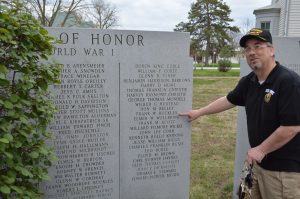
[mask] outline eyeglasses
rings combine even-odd
[[[256,44],[252,47],[248,47],[244,48],[244,52],[248,54],[249,53],[253,50],[253,51],[257,51],[265,47],[270,47],[267,45],[260,44]]]

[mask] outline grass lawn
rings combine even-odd
[[[193,73],[194,77],[212,76],[226,77],[229,76],[239,77],[240,73],[240,70],[231,69],[230,71],[226,72],[221,72],[216,69],[212,69],[208,70],[204,69],[205,70],[198,69],[196,70],[194,70]]]
[[[190,199],[232,199],[234,168],[235,145],[237,108],[235,108],[225,112],[200,118],[192,123],[192,153],[191,166],[190,189]],[[237,83],[239,79],[238,77],[229,78],[219,76],[215,78],[211,77],[221,72],[216,71],[212,73],[212,70],[203,70],[200,72],[209,71],[209,78],[198,76],[198,69],[193,74],[199,77],[193,79],[193,109],[201,107],[218,98],[227,94]]]

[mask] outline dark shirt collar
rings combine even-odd
[[[275,77],[277,76],[273,74],[276,74],[276,70],[277,72],[280,66],[280,63],[276,61],[276,65],[272,70],[268,76],[267,78],[262,85],[265,84],[271,83],[273,82]],[[256,82],[259,84],[258,79],[254,72],[253,73],[252,71],[253,75],[251,79],[251,81]]]
[[[266,83],[271,83],[275,81],[275,79],[276,75],[275,75],[279,69],[280,65],[280,63],[276,61],[276,65],[272,70],[268,76],[265,82]]]

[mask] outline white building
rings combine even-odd
[[[267,6],[257,9],[253,12],[256,17],[256,27],[260,27],[260,28],[269,30],[273,36],[286,37],[293,37],[300,36],[300,0],[272,0],[271,5]]]

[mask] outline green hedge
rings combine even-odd
[[[0,198],[4,199],[9,198],[31,199],[40,198],[42,194],[38,188],[38,184],[42,181],[48,179],[48,168],[56,161],[56,157],[52,150],[44,142],[52,137],[51,133],[46,129],[51,120],[56,109],[53,103],[50,99],[50,95],[48,91],[48,85],[57,83],[61,68],[59,64],[55,64],[54,61],[48,60],[48,56],[51,55],[53,46],[54,39],[48,36],[47,32],[31,15],[21,11],[21,5],[13,1],[9,7],[3,2],[0,3],[0,100]]]

